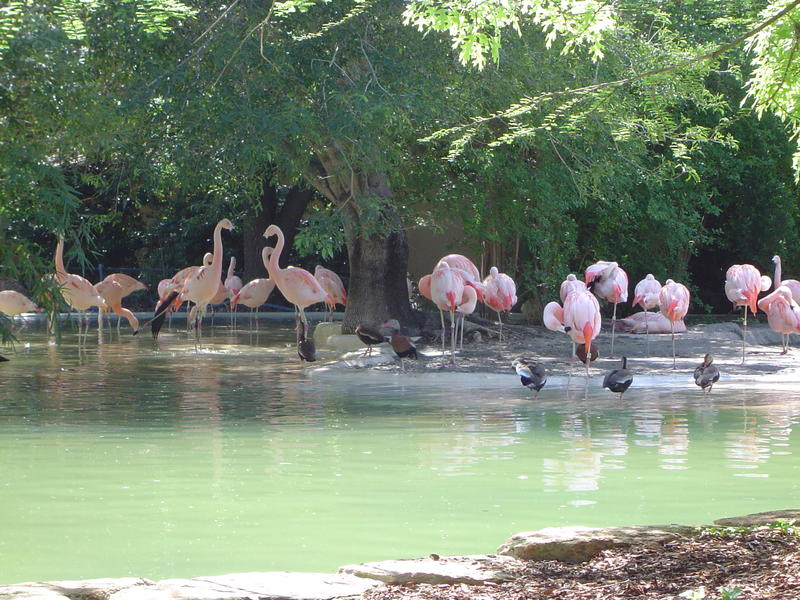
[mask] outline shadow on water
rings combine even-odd
[[[66,329],[61,346],[49,344],[41,331],[28,330],[12,361],[1,366],[0,439],[0,554],[3,564],[0,582],[129,575],[159,578],[258,570],[334,570],[344,563],[389,558],[491,551],[512,533],[554,525],[615,525],[670,522],[705,523],[722,516],[794,506],[798,498],[800,393],[731,387],[706,397],[693,388],[631,387],[622,400],[600,388],[599,378],[556,378],[534,400],[513,375],[453,373],[404,377],[381,369],[313,372],[297,359],[291,323],[272,323],[255,332],[219,327],[206,331],[198,351],[185,331],[167,331],[159,341],[109,330],[79,346],[76,334]],[[319,350],[320,364],[334,357]]]

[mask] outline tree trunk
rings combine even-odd
[[[348,251],[350,275],[347,304],[342,326],[342,333],[352,333],[361,322],[375,327],[392,318],[397,319],[405,332],[414,332],[419,328],[410,304],[407,285],[408,245],[399,215],[391,209],[382,206],[383,219],[388,222],[387,233],[376,231],[362,215],[360,202],[367,202],[376,197],[387,199],[392,196],[385,173],[365,173],[353,170],[340,157],[345,153],[335,144],[320,151],[309,164],[308,180],[321,193],[339,207],[343,223]]]

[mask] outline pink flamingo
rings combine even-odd
[[[660,311],[670,322],[672,338],[673,358],[673,370],[676,370],[675,335],[675,323],[682,320],[687,315],[690,299],[690,294],[688,289],[682,284],[674,282],[672,279],[668,279],[662,288],[659,294],[659,303]]]
[[[757,268],[749,264],[740,265],[736,264],[729,267],[726,273],[725,292],[727,297],[735,307],[742,306],[744,314],[742,354],[742,365],[745,361],[745,356],[747,325],[747,312],[748,306],[754,316],[757,312],[758,293],[768,290],[771,285],[771,281],[769,277],[761,275]]]
[[[791,292],[793,300],[800,305],[800,281],[793,279],[782,280],[781,264],[781,260],[780,256],[776,255],[772,257],[772,261],[775,265],[775,271],[773,280],[773,284],[776,289],[782,285],[788,287]]]
[[[234,272],[235,271],[236,259],[232,256],[230,260],[229,266],[226,277],[223,284],[223,296],[221,300],[218,298],[219,294],[214,298],[210,304],[213,306],[222,302],[226,299],[230,299],[241,290],[243,283],[240,277],[236,276]],[[232,316],[232,327],[235,327],[235,308],[231,304],[230,309],[234,314]]]
[[[123,295],[123,298],[138,290],[147,290],[147,285],[141,281],[124,273],[112,273],[105,277],[104,281],[108,280],[117,282],[121,287]]]
[[[56,269],[55,278],[65,302],[71,307],[79,311],[79,336],[82,328],[81,321],[85,320],[87,334],[89,329],[88,316],[83,314],[92,306],[97,306],[99,311],[105,311],[109,308],[94,286],[86,279],[76,274],[71,274],[66,271],[63,260],[63,254],[64,240],[63,235],[59,234],[54,260]],[[98,327],[102,327],[102,315],[98,311]]]
[[[620,268],[616,262],[599,261],[585,270],[585,280],[587,287],[599,297],[613,304],[611,350],[609,358],[614,358],[614,348],[616,317],[617,305],[621,302],[627,302],[628,296],[628,277],[624,270]]]
[[[314,276],[328,294],[325,302],[329,309],[329,314],[328,319],[332,322],[334,310],[337,303],[346,306],[347,300],[347,293],[341,278],[333,271],[316,264]]]
[[[561,304],[553,301],[545,305],[543,312],[543,322],[546,328],[550,330],[559,332],[569,335],[564,323],[564,310]],[[571,356],[573,361],[575,358],[575,343],[573,340],[572,345],[572,352]],[[585,286],[583,292],[571,292],[574,293],[586,293]]]
[[[295,306],[305,332],[309,326],[304,312],[305,308],[315,303],[324,302],[328,295],[326,291],[310,272],[304,269],[292,266],[282,269],[279,264],[280,257],[285,243],[284,234],[278,226],[273,224],[265,230],[264,237],[268,238],[275,234],[279,240],[270,256],[267,267],[270,277],[287,300]]]
[[[645,278],[636,285],[634,291],[634,298],[632,302],[632,306],[640,305],[646,314],[648,310],[657,307],[659,303],[659,297],[662,286],[658,280],[651,274],[647,274]],[[649,331],[650,319],[645,315],[644,320],[646,337],[647,355],[650,356],[649,341]]]
[[[440,262],[431,277],[430,288],[432,300],[439,308],[442,321],[443,338],[445,329],[443,311],[449,311],[451,319],[451,364],[455,365],[455,312],[462,301],[464,284],[456,269],[451,269],[447,262]]]
[[[251,328],[254,320],[253,311],[263,305],[267,300],[275,287],[275,282],[269,278],[259,278],[251,281],[244,285],[238,294],[231,299],[231,305],[234,309],[239,303],[243,304],[251,309]],[[262,250],[262,260],[266,269],[273,248],[266,245]]]
[[[464,323],[467,315],[472,314],[475,310],[478,300],[478,294],[474,287],[468,285],[464,285],[461,303],[456,307],[456,312],[460,319],[460,330],[459,350],[463,349]]]
[[[781,355],[787,354],[789,335],[793,333],[800,333],[800,306],[794,301],[791,289],[785,285],[780,285],[770,294],[759,300],[758,305],[767,315],[770,328],[774,331],[781,334],[782,348]]]
[[[483,283],[485,290],[485,303],[498,313],[498,319],[500,323],[500,341],[502,341],[502,331],[503,323],[501,317],[501,313],[505,311],[510,311],[517,301],[515,281],[505,273],[500,273],[496,267],[492,267],[489,274]]]
[[[223,248],[221,236],[221,229],[233,230],[233,224],[227,219],[222,219],[215,226],[213,236],[213,256],[211,264],[200,267],[186,278],[180,293],[176,299],[174,305],[175,310],[184,301],[192,301],[195,305],[189,318],[196,317],[201,324],[208,305],[217,294],[219,290],[222,272],[222,264]],[[200,331],[199,325],[196,331]]]
[[[600,332],[601,326],[601,317],[599,304],[596,298],[588,292],[577,292],[569,294],[564,301],[563,313],[565,329],[574,342],[584,345],[587,357],[591,355],[591,344]],[[587,380],[589,372],[589,360],[585,361]]]
[[[110,309],[115,314],[126,319],[133,330],[137,331],[139,327],[139,323],[137,318],[129,309],[122,307],[122,299],[124,295],[124,288],[119,282],[113,279],[107,278],[95,285],[95,287]]]
[[[5,290],[0,292],[0,313],[4,313],[12,318],[12,323],[14,317],[26,312],[41,312],[42,309],[40,308],[28,298],[24,295],[14,290]],[[25,322],[23,319],[20,331],[24,328]]]
[[[649,331],[658,334],[669,333],[674,329],[675,333],[684,333],[687,329],[684,321],[680,320],[673,323],[660,312],[655,312],[641,311],[632,314],[625,318],[618,320],[622,331],[635,334]]]
[[[573,292],[582,292],[587,290],[585,283],[577,278],[574,274],[569,274],[565,280],[561,283],[560,290],[560,296],[562,303],[566,298],[566,296]]]
[[[471,260],[464,256],[459,254],[449,254],[439,260],[434,270],[442,263],[447,263],[451,269],[457,270],[462,278],[464,284],[474,288],[477,293],[478,301],[484,302],[485,288],[479,271],[477,267]]]

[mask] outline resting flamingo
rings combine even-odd
[[[32,312],[41,312],[42,309],[39,307],[23,294],[14,290],[4,290],[0,292],[0,313],[3,313],[11,317],[13,322],[13,318],[23,313]],[[20,331],[26,325],[23,319]]]
[[[569,274],[561,284],[560,289],[560,296],[562,303],[568,294],[577,291],[586,291],[586,286],[584,282],[580,280],[573,274]]]
[[[502,329],[503,325],[501,313],[506,311],[510,311],[517,301],[515,281],[505,273],[500,273],[497,267],[492,267],[489,274],[483,283],[485,290],[485,303],[498,313],[498,319],[500,323],[500,341],[502,341]]]
[[[439,309],[442,316],[442,328],[444,333],[444,320],[442,311],[449,311],[451,319],[451,365],[455,365],[455,312],[462,300],[464,284],[456,269],[451,269],[448,263],[440,262],[436,270],[432,273],[430,290],[432,299]]]
[[[88,317],[84,313],[92,306],[97,306],[99,311],[107,311],[107,305],[94,286],[85,278],[76,274],[71,274],[66,271],[63,260],[64,237],[59,233],[54,261],[56,269],[55,278],[65,302],[71,307],[80,312],[79,323],[79,335],[82,328],[81,320],[86,322],[86,334],[89,328]],[[98,327],[102,327],[102,315],[98,313]]]
[[[601,326],[601,317],[599,304],[596,298],[588,292],[577,292],[569,294],[565,300],[563,310],[565,328],[575,344],[584,344],[587,356],[591,353],[591,344],[600,332]],[[589,361],[586,361],[586,374],[588,380],[589,368]]]
[[[553,331],[561,332],[568,335],[568,331],[564,324],[564,309],[559,303],[552,301],[545,306],[543,312],[543,322],[545,327]],[[575,355],[575,343],[573,340],[571,357],[574,361]],[[583,291],[577,293],[586,293],[585,287]]]
[[[614,348],[617,305],[621,302],[626,302],[628,298],[628,278],[626,272],[615,262],[599,261],[585,270],[585,281],[589,289],[597,296],[613,304],[611,350],[609,358],[614,358]]]
[[[460,329],[459,350],[463,349],[463,344],[464,328],[466,316],[473,313],[477,305],[478,295],[474,287],[468,285],[464,285],[461,303],[456,307],[456,312],[459,318],[460,324]]]
[[[793,279],[782,280],[781,259],[779,255],[773,256],[772,261],[775,265],[775,269],[773,281],[774,288],[776,289],[782,285],[787,287],[790,289],[793,300],[800,305],[800,281]]]
[[[794,301],[791,289],[785,285],[780,285],[771,293],[758,301],[758,305],[767,315],[770,328],[774,331],[781,334],[782,350],[781,355],[787,354],[788,350],[789,335],[793,333],[800,333],[800,306]]]
[[[328,321],[332,321],[333,317],[333,312],[337,303],[346,306],[347,300],[347,293],[341,278],[334,272],[317,264],[314,272],[314,276],[328,294],[325,303],[329,309]]]
[[[316,303],[324,302],[328,295],[326,291],[310,272],[302,268],[291,266],[284,269],[280,267],[279,261],[285,242],[284,234],[278,226],[273,224],[268,227],[263,234],[266,239],[276,234],[278,239],[267,265],[269,275],[286,299],[295,306],[299,317],[306,329],[308,324],[304,311],[305,308]]]
[[[450,254],[441,258],[438,262],[434,270],[442,263],[447,263],[450,268],[458,271],[465,285],[468,285],[476,290],[478,301],[484,302],[485,291],[485,287],[478,269],[472,261],[463,255],[457,254]]]
[[[645,313],[644,321],[645,325],[647,355],[650,356],[649,339],[649,319],[647,315],[648,310],[657,307],[659,303],[659,297],[662,286],[658,280],[651,274],[647,274],[645,278],[635,285],[634,296],[632,303],[633,306],[640,305],[643,309]]]
[[[661,313],[670,321],[672,341],[673,357],[673,370],[676,370],[675,335],[675,323],[682,320],[688,312],[690,297],[689,291],[683,284],[677,283],[671,279],[668,279],[662,288],[659,294],[659,305]]]
[[[735,307],[742,306],[744,314],[742,353],[742,365],[745,361],[745,356],[747,325],[747,312],[748,306],[754,316],[757,312],[758,293],[768,290],[772,283],[769,277],[761,275],[757,268],[749,264],[740,265],[736,264],[729,267],[726,273],[725,292],[727,297]]]
[[[200,268],[195,271],[185,280],[183,287],[174,304],[175,310],[184,301],[193,301],[195,306],[189,317],[196,317],[200,324],[208,306],[219,290],[222,272],[222,264],[223,248],[221,236],[221,229],[233,230],[233,226],[229,219],[222,219],[215,226],[213,236],[213,256],[211,264]],[[200,327],[196,329],[199,336]]]
[[[254,322],[253,311],[263,305],[267,300],[275,287],[275,282],[269,278],[259,278],[251,281],[244,285],[238,294],[231,299],[231,306],[235,309],[238,304],[242,304],[249,307],[251,311],[251,328]],[[266,269],[273,248],[266,245],[262,250],[262,260]]]

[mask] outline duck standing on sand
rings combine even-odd
[[[532,363],[525,359],[521,358],[512,361],[512,366],[520,377],[521,384],[535,392],[535,396],[538,397],[538,392],[545,386],[547,379],[547,375],[544,366],[539,363]]]
[[[401,360],[401,371],[404,371],[404,359],[409,358],[418,359],[417,350],[409,337],[404,335],[400,334],[400,327],[399,322],[395,319],[391,319],[382,325],[391,330],[391,336],[389,341],[395,353]]]
[[[373,329],[361,322],[355,329],[355,334],[361,342],[367,345],[367,350],[361,355],[362,357],[371,356],[372,350],[372,346],[382,343],[386,341],[385,337],[380,332]]]
[[[696,384],[703,389],[705,393],[710,393],[714,383],[718,381],[720,377],[720,373],[718,369],[713,363],[713,359],[712,355],[707,353],[703,359],[703,363],[695,368],[694,373],[694,379]]]
[[[621,362],[621,368],[612,370],[606,374],[603,383],[603,388],[607,388],[612,392],[620,394],[619,399],[621,400],[624,393],[632,384],[633,378],[631,371],[627,369],[627,358],[623,356]]]

